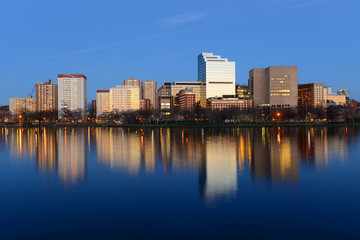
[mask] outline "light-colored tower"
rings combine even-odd
[[[110,110],[113,111],[117,112],[124,111],[135,111],[140,109],[140,89],[136,86],[122,86],[120,85],[115,88],[111,88],[110,91]]]
[[[268,105],[266,106],[283,107],[296,107],[298,104],[298,70],[297,66],[287,66],[283,67],[273,67],[252,69],[249,73],[249,86],[251,98],[254,100],[254,107]]]
[[[226,59],[212,53],[201,53],[198,57],[198,80],[206,82],[206,98],[215,97],[221,97],[224,95],[235,95],[235,62],[231,62]]]
[[[87,77],[82,74],[58,74],[58,111],[81,111],[83,119],[87,118],[86,117],[87,101]],[[62,120],[63,114],[60,113],[58,117]]]
[[[144,99],[149,99],[150,101],[151,109],[156,109],[157,102],[156,98],[157,94],[157,82],[149,80],[144,81],[146,82],[141,82],[141,98]]]
[[[110,103],[110,91],[108,90],[97,90],[96,97],[96,116],[97,118],[104,114],[109,113],[111,112]]]
[[[58,107],[58,85],[53,83],[52,79],[47,82],[41,82],[36,84],[36,110],[37,112],[48,111],[57,111]]]
[[[138,79],[132,78],[128,78],[130,79],[124,79],[124,85],[127,86],[138,86],[140,89],[140,80]]]

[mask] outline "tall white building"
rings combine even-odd
[[[98,118],[102,116],[104,114],[109,113],[111,112],[110,103],[110,91],[108,90],[97,90],[96,97],[96,117]]]
[[[215,97],[221,97],[224,95],[235,95],[235,62],[228,61],[228,59],[221,57],[212,53],[201,53],[198,57],[198,80],[206,82],[206,98]]]
[[[111,111],[119,112],[122,111],[132,111],[139,110],[140,108],[140,88],[137,86],[124,86],[120,85],[115,88],[111,88],[110,91],[110,107]]]
[[[59,118],[62,119],[64,115],[60,113],[68,110],[71,111],[81,111],[84,119],[86,118],[87,100],[87,77],[82,74],[58,74],[58,110],[60,111]]]

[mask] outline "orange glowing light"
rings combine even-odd
[[[279,113],[275,114],[279,117],[282,115]]]

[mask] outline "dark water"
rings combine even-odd
[[[180,128],[140,128],[134,129],[120,128],[0,129],[0,239],[136,239],[247,239],[251,238],[268,239],[360,239],[360,128],[228,128],[224,129]]]

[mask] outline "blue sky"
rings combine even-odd
[[[30,93],[35,83],[52,79],[57,82],[57,73],[82,73],[88,77],[88,101],[95,98],[96,89],[108,89],[122,83],[123,79],[133,77],[143,80],[149,79],[157,81],[159,88],[163,81],[197,81],[197,55],[202,52],[213,52],[236,62],[236,82],[247,83],[249,69],[261,67],[295,65],[299,66],[299,83],[322,82],[334,88],[349,88],[351,97],[360,100],[359,70],[360,66],[360,13],[360,0],[215,0],[172,0],[92,1],[63,0],[59,1],[15,1],[0,1],[0,82],[0,105],[8,105],[8,97],[24,97]]]

